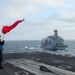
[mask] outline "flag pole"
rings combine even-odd
[[[4,39],[4,34],[2,32],[2,37],[1,41],[5,40]],[[3,26],[4,28],[4,25]]]
[[[2,42],[4,39],[4,33],[2,36]]]

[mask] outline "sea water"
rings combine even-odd
[[[3,53],[15,53],[28,52],[44,52],[44,51],[41,47],[40,49],[41,41],[35,40],[36,41],[32,40],[27,41],[29,40],[21,40],[23,41],[19,40],[21,41],[5,41],[4,49]],[[68,48],[64,49],[66,50],[62,50],[52,51],[53,50],[47,52],[49,53],[59,55],[59,54],[63,55],[70,54],[73,56],[75,56],[75,40],[65,40],[65,44],[68,45]]]
[[[21,40],[23,41],[5,41],[4,50],[3,52],[6,53],[14,53],[27,52],[32,52],[37,51],[38,46],[41,44],[41,41],[32,41],[34,40],[27,41]]]

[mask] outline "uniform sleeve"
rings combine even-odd
[[[4,39],[3,41],[0,41],[0,45],[4,45],[5,43]]]

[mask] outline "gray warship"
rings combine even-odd
[[[45,49],[46,50],[64,50],[69,46],[64,44],[64,39],[59,36],[58,35],[58,30],[54,30],[54,35],[52,36],[47,36],[47,37],[42,39],[41,48]]]

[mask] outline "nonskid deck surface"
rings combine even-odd
[[[5,61],[4,60],[3,66],[4,64],[4,69],[0,70],[0,75],[36,75],[26,70],[13,65]]]
[[[26,59],[13,59],[9,60],[5,60],[3,64],[5,68],[6,69],[0,70],[0,75],[57,75],[61,74],[60,75],[63,73],[59,72],[59,74],[56,72],[50,71],[52,72],[44,71],[40,70],[40,65],[44,66],[41,64],[41,63],[30,60]]]
[[[18,67],[22,69],[27,70],[27,71],[32,73],[36,75],[75,75],[75,73],[70,71],[65,70],[54,67],[43,63],[41,63],[31,60],[23,58],[24,59],[15,59],[7,60],[5,61],[15,66],[16,67]],[[41,67],[45,68],[40,70]],[[18,74],[18,72],[14,73],[17,74]],[[29,74],[28,73],[28,75],[29,75]]]
[[[26,75],[58,75],[55,73],[42,71],[40,69],[39,62],[32,61],[27,59],[12,59],[10,60],[6,60],[6,62],[8,62],[10,64],[15,65],[13,66],[18,67],[22,69],[23,69],[24,73],[26,70]],[[19,72],[21,71],[17,71],[16,73],[15,71],[15,75],[20,75]],[[30,71],[31,74],[29,74]]]
[[[44,74],[43,75],[57,75],[57,72],[59,72],[59,71],[56,72],[55,68],[54,71],[52,70],[52,72],[44,72],[44,71],[43,72],[39,70],[40,67],[38,63],[42,63],[42,66],[43,64],[46,64],[46,68],[51,68],[47,66],[48,65],[53,67],[54,66],[69,71],[71,73],[71,75],[73,75],[74,72],[75,72],[75,64],[74,63],[75,62],[75,58],[74,57],[64,57],[64,56],[60,56],[60,55],[53,55],[53,54],[48,54],[48,53],[40,53],[40,52],[34,52],[32,53],[32,52],[31,53],[11,53],[11,54],[4,54],[4,64],[3,65],[4,65],[5,69],[4,70],[0,70],[0,71],[2,71],[2,72],[0,72],[0,75],[22,75],[25,74],[25,75],[38,75],[38,70],[40,71],[39,73],[42,72],[43,73],[44,72]],[[32,65],[32,63],[34,61],[37,62],[37,63],[35,63]],[[28,68],[26,68],[27,66],[28,65],[29,67],[31,67],[31,69]],[[34,68],[35,69],[33,73],[33,69],[32,68]],[[37,72],[35,70],[38,69]],[[31,63],[29,62],[30,59]],[[36,66],[36,69],[34,67]],[[13,63],[15,63],[14,65]],[[28,63],[30,63],[30,65]],[[16,66],[15,64],[17,64]],[[19,66],[18,66],[19,63]],[[20,65],[21,64],[21,66]],[[48,73],[46,74],[46,73]],[[28,60],[28,61],[27,60]],[[31,65],[31,66],[30,65]],[[44,65],[45,66],[45,65]],[[23,67],[22,67],[23,66]],[[24,66],[25,66],[25,67]],[[51,69],[50,69],[51,70]],[[55,71],[55,72],[54,72]],[[71,72],[70,71],[71,71]],[[61,72],[60,73],[61,73]],[[73,73],[72,72],[73,72]],[[36,73],[36,74],[35,74]],[[41,75],[42,75],[42,74]],[[59,74],[60,75],[60,74]],[[62,75],[63,75],[63,74]],[[64,75],[65,75],[65,74]]]

